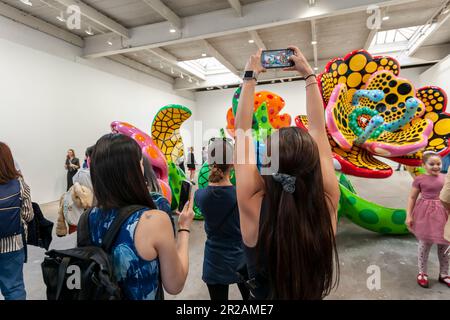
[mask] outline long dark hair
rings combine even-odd
[[[142,152],[140,147],[132,138],[119,134],[107,134],[99,139],[96,144],[92,155],[90,171],[95,196],[99,207],[103,209],[119,208],[129,205],[142,205],[152,209],[157,209],[151,198],[146,185],[140,162],[142,158]]]
[[[157,193],[162,194],[161,188],[158,181],[154,171],[148,158],[144,156],[143,159],[144,172],[144,176],[146,181],[147,188],[152,192],[156,192]]]
[[[14,163],[13,157],[10,149],[5,143],[1,142],[0,143],[0,184],[5,184],[12,180],[19,178],[21,175],[16,169]]]
[[[261,226],[258,243],[263,246],[265,261],[271,294],[270,299],[321,299],[330,293],[331,289],[336,286],[339,280],[339,265],[330,211],[335,209],[328,206],[332,203],[327,200],[324,190],[318,147],[312,138],[307,132],[295,127],[279,129],[279,172],[296,177],[295,190],[292,194],[284,190],[281,184],[271,176],[263,176],[266,188],[267,212],[261,216]],[[266,144],[270,146],[270,136]]]

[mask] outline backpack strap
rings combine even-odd
[[[92,209],[88,209],[84,211],[84,212],[81,216],[78,223],[77,230],[77,247],[83,247],[90,246],[92,245],[91,241],[89,223],[89,215]]]
[[[118,213],[116,217],[106,233],[103,238],[102,243],[102,247],[105,252],[109,253],[121,227],[124,222],[134,213],[140,210],[144,209],[148,209],[147,207],[138,205],[130,205],[132,206],[127,206],[119,209]]]

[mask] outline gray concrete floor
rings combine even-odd
[[[343,219],[339,222],[337,240],[340,263],[340,282],[338,288],[331,293],[327,299],[450,299],[450,289],[437,282],[438,270],[438,260],[434,248],[430,256],[429,263],[430,289],[422,289],[416,284],[417,266],[416,241],[413,236],[382,236],[360,228],[347,220]],[[405,207],[412,180],[407,172],[396,172],[391,178],[380,180],[362,179],[350,177],[360,195],[374,202],[392,207]],[[189,275],[184,289],[181,294],[174,296],[166,295],[166,299],[209,299],[207,288],[201,279],[205,235],[202,222],[195,221],[192,228],[190,246],[190,266]],[[23,267],[28,299],[41,300],[46,298],[40,265],[44,257],[44,250],[34,247],[29,247],[29,262]],[[369,277],[367,270],[370,265],[375,265],[380,268],[381,286],[379,290],[369,290],[366,284]],[[51,247],[60,249],[73,247],[75,243],[74,235],[63,238],[55,238]],[[47,217],[54,221],[56,217],[57,206],[55,202],[47,205],[42,205],[42,210]],[[237,288],[234,284],[230,289],[230,299],[241,299]]]

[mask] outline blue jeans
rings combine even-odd
[[[0,253],[0,293],[4,296],[5,300],[26,300],[26,295],[23,277],[23,267],[25,259],[24,249],[8,253]]]

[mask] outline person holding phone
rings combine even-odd
[[[245,263],[245,258],[240,228],[239,213],[236,195],[236,189],[230,181],[230,173],[233,167],[233,146],[224,139],[216,139],[208,146],[208,160],[211,170],[208,187],[197,191],[195,195],[195,202],[202,212],[205,219],[205,230],[207,237],[204,251],[203,272],[202,279],[207,285],[211,300],[228,300],[229,285],[237,283],[243,299],[248,300],[249,292],[245,285],[237,274],[238,269]]]
[[[73,184],[73,178],[74,176],[77,172],[80,167],[80,162],[78,158],[76,158],[75,153],[73,149],[69,149],[67,153],[65,165],[65,169],[67,170],[67,192]]]
[[[295,65],[283,70],[296,71],[306,80],[306,106],[309,124],[309,131],[294,127],[281,128],[268,137],[265,144],[267,148],[267,164],[263,166],[265,175],[261,175],[258,170],[253,138],[249,131],[252,127],[256,79],[259,73],[265,71],[261,63],[261,51],[251,56],[247,63],[236,116],[236,151],[235,161],[236,185],[242,235],[248,262],[252,299],[323,299],[337,283],[339,278],[339,268],[335,237],[337,218],[337,210],[340,194],[325,126],[323,103],[315,73],[298,47],[288,47],[295,53],[289,58]],[[274,163],[278,163],[277,169],[269,166]]]
[[[93,245],[100,246],[102,239],[117,216],[119,209],[134,205],[141,206],[145,209],[138,209],[123,223],[111,252],[113,258],[114,272],[119,285],[126,299],[131,300],[154,300],[159,298],[163,287],[169,293],[174,295],[180,293],[184,286],[189,268],[189,243],[190,227],[194,218],[192,198],[185,206],[178,219],[178,235],[175,239],[170,219],[167,214],[157,209],[150,195],[144,175],[143,158],[141,148],[132,138],[119,134],[107,134],[98,140],[95,146],[91,162],[91,175],[97,206],[89,212],[89,228]]]

